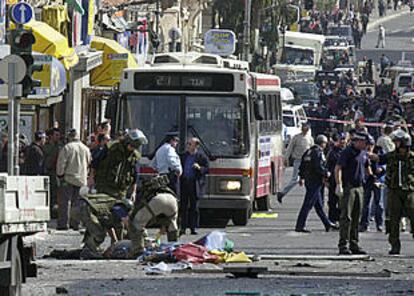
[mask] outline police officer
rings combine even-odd
[[[111,238],[112,243],[117,242],[122,231],[123,226],[127,226],[128,223],[127,218],[128,214],[132,209],[133,205],[131,201],[126,199],[120,201],[112,197],[105,194],[89,194],[81,197],[80,206],[81,220],[86,229],[83,240],[84,246],[80,255],[81,259],[85,259],[98,258],[102,257],[99,247],[104,241],[108,233]]]
[[[388,194],[387,192],[389,214],[390,218],[389,225],[389,242],[391,246],[390,255],[400,254],[401,246],[399,235],[400,233],[400,221],[404,210],[410,220],[412,226],[414,223],[414,152],[410,150],[411,144],[411,137],[404,131],[400,129],[395,131],[390,135],[395,145],[396,150],[383,155],[371,155],[372,159],[386,165],[387,168],[385,181],[388,188]]]
[[[138,150],[142,145],[147,144],[147,139],[141,131],[137,129],[130,130],[127,130],[125,138],[113,144],[109,149],[105,158],[101,160],[96,170],[96,174],[95,178],[96,182],[96,188],[97,192],[107,194],[117,199],[121,199],[125,198],[129,187],[135,184],[136,172],[136,165],[141,156]],[[134,199],[135,193],[135,188],[132,189],[132,199]]]
[[[162,175],[142,182],[134,209],[131,214],[128,232],[129,237],[132,243],[131,258],[135,257],[142,253],[145,247],[146,227],[153,225],[159,225],[161,228],[161,233],[167,233],[168,241],[177,241],[178,237],[178,229],[177,225],[178,207],[176,196],[169,186],[169,181],[168,176]]]
[[[338,246],[340,255],[363,254],[367,253],[359,246],[358,235],[358,227],[362,211],[364,194],[363,185],[367,174],[372,175],[369,165],[370,163],[366,149],[368,138],[368,134],[361,132],[356,132],[352,139],[351,143],[341,154],[335,169],[336,190],[335,191],[339,198],[340,211],[339,230],[339,241]]]
[[[315,142],[316,144],[305,152],[302,158],[299,170],[300,182],[301,185],[305,184],[306,189],[306,193],[302,207],[299,213],[295,229],[296,232],[303,232],[308,233],[311,231],[305,228],[306,220],[310,210],[314,207],[318,215],[325,227],[326,231],[329,231],[331,227],[336,229],[336,227],[327,217],[323,210],[322,189],[325,179],[330,176],[326,166],[326,160],[323,152],[327,145],[328,141],[327,137],[324,135],[318,135]]]

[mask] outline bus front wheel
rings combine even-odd
[[[239,226],[246,226],[248,222],[250,214],[250,209],[242,209],[244,210],[239,210],[234,213],[232,219],[234,225]]]

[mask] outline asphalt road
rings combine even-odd
[[[378,25],[371,28],[363,38],[362,43],[362,50],[357,50],[357,57],[359,60],[366,56],[372,59],[378,63],[382,53],[384,53],[392,59],[395,62],[401,59],[403,51],[405,54],[405,58],[414,62],[414,14],[405,13],[401,16],[399,16],[383,23],[386,30],[386,45],[385,49],[379,49],[375,48],[378,37]]]
[[[55,295],[57,288],[67,291],[69,295],[230,295],[225,292],[242,291],[238,295],[414,295],[414,241],[410,233],[402,233],[402,256],[387,256],[388,247],[387,238],[384,233],[378,233],[373,226],[371,231],[361,234],[361,245],[372,257],[373,261],[297,260],[262,260],[249,266],[264,266],[269,268],[274,274],[261,276],[257,279],[231,279],[228,274],[219,273],[215,270],[201,273],[200,269],[207,268],[211,269],[211,265],[195,267],[194,271],[181,274],[176,273],[158,276],[146,275],[143,267],[134,261],[89,261],[42,259],[38,260],[39,274],[36,279],[30,279],[24,288],[24,295]],[[235,244],[236,249],[251,254],[266,255],[331,255],[336,257],[337,253],[338,232],[325,232],[324,227],[315,214],[311,212],[307,227],[313,231],[309,234],[301,234],[293,231],[296,219],[304,194],[303,188],[296,187],[274,211],[278,214],[277,218],[251,219],[247,227],[237,227],[230,225],[222,229]],[[35,237],[39,257],[55,248],[59,249],[79,247],[81,240],[80,234],[74,231],[62,232],[51,230],[49,234],[40,234]],[[182,241],[193,241],[214,229],[200,229],[200,235],[182,237]],[[291,171],[286,171],[287,180]],[[257,294],[248,294],[244,292],[254,292]],[[307,276],[300,275],[306,272]]]

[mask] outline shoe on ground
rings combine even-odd
[[[280,204],[282,204],[282,200],[284,196],[284,194],[280,192],[278,192],[277,195],[277,199]]]
[[[383,232],[383,227],[381,226],[377,226],[377,232]]]
[[[181,236],[186,235],[186,231],[184,230],[180,230],[179,232],[179,236]]]
[[[396,249],[392,248],[389,252],[388,254],[391,255],[399,255],[400,254],[400,250],[398,249]]]
[[[304,229],[300,229],[296,228],[295,231],[295,232],[306,233],[311,233],[311,231],[307,229],[303,228]]]
[[[367,254],[366,251],[365,252],[362,248],[358,248],[356,249],[350,249],[351,253],[354,255],[365,255]]]
[[[195,230],[191,230],[191,235],[198,235],[198,232]]]
[[[331,230],[339,230],[339,226],[338,225],[334,223],[329,223],[331,224],[325,225],[325,229],[327,233],[328,232]]]
[[[339,255],[352,255],[352,253],[349,249],[345,248],[339,250]]]
[[[368,228],[364,226],[359,226],[358,228],[358,232],[367,232],[368,230]]]
[[[56,229],[56,230],[61,231],[65,231],[69,230],[69,228],[64,226],[62,227],[63,226],[58,226]]]

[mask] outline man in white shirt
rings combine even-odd
[[[177,182],[178,178],[182,173],[182,167],[180,159],[176,151],[177,145],[178,147],[179,139],[176,133],[167,134],[166,142],[157,150],[154,158],[151,165],[160,175],[168,175],[170,182],[170,188],[175,192],[177,192]]]
[[[299,178],[298,174],[302,156],[304,152],[314,145],[314,141],[309,131],[309,125],[306,123],[302,123],[302,132],[294,136],[291,140],[287,148],[285,155],[285,161],[289,161],[290,156],[293,160],[293,170],[292,177],[289,183],[284,187],[282,191],[278,193],[278,197],[277,198],[280,203],[282,203],[282,200],[285,195],[298,184]]]

